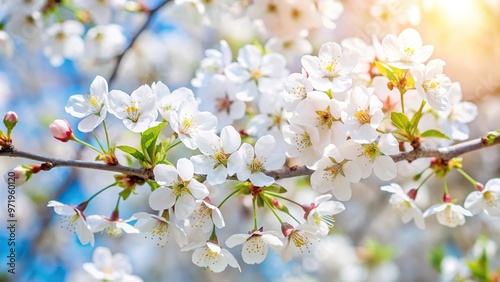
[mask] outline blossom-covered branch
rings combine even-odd
[[[151,169],[135,168],[119,165],[108,165],[100,163],[77,160],[66,160],[48,157],[13,149],[11,150],[4,150],[0,151],[0,156],[29,159],[45,163],[43,170],[49,170],[54,167],[74,167],[116,172],[128,175],[137,176],[146,179],[154,180],[154,175]],[[486,138],[482,137],[447,147],[435,149],[428,149],[424,148],[391,156],[396,163],[403,160],[412,161],[421,158],[426,158],[430,157],[448,160],[466,153],[477,150],[500,144],[500,137],[495,138],[492,142],[488,143]],[[275,180],[306,175],[311,175],[314,171],[309,169],[305,166],[293,165],[295,166],[285,167],[279,169],[266,171],[265,174],[274,178]]]

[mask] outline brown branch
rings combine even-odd
[[[154,180],[154,175],[151,169],[137,168],[133,168],[121,165],[115,165],[113,166],[95,162],[87,162],[79,160],[66,160],[47,157],[29,153],[13,149],[0,151],[0,156],[22,158],[34,160],[46,163],[45,167],[49,169],[56,167],[74,167],[116,172],[123,174],[137,176],[146,179]],[[486,138],[479,138],[454,145],[437,149],[420,149],[391,156],[396,163],[403,160],[413,161],[419,158],[433,157],[448,160],[466,153],[495,145],[500,144],[500,137],[497,137],[492,143],[488,144]],[[276,180],[280,179],[306,175],[311,175],[314,171],[304,166],[296,166],[286,167],[280,169],[264,172]]]

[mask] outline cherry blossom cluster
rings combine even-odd
[[[140,8],[127,6],[126,1],[121,0],[105,1],[98,1],[76,0],[69,3],[59,4],[58,1],[37,0],[33,1],[9,1],[5,3],[0,3],[0,8],[5,11],[0,19],[5,25],[4,29],[0,31],[1,50],[8,58],[14,54],[14,38],[24,43],[31,49],[43,48],[44,54],[50,59],[50,63],[54,66],[60,66],[66,59],[77,60],[85,58],[100,62],[106,62],[110,61],[124,50],[126,39],[121,26],[111,23],[113,13],[118,10],[136,10]],[[68,12],[73,13],[75,10],[73,19],[61,19],[60,13]],[[87,29],[83,24],[92,21],[95,25]]]
[[[208,49],[191,83],[195,90],[184,87],[173,90],[160,81],[140,86],[129,94],[119,90],[109,90],[107,80],[98,75],[90,85],[89,94],[71,95],[65,108],[67,113],[79,119],[78,131],[93,132],[102,125],[106,138],[105,146],[94,134],[98,147],[77,139],[67,120],[56,120],[49,126],[53,136],[63,142],[73,141],[85,145],[98,153],[97,159],[108,165],[117,165],[116,149],[126,154],[140,167],[152,172],[150,179],[125,174],[115,175],[115,181],[76,206],[53,201],[48,202],[69,229],[76,233],[81,243],[94,245],[94,233],[102,232],[114,237],[127,233],[141,233],[156,239],[161,247],[167,244],[172,234],[181,251],[193,251],[192,262],[219,273],[229,266],[240,269],[239,263],[219,240],[218,232],[226,226],[220,207],[233,197],[246,197],[252,200],[253,227],[227,237],[224,245],[230,248],[243,243],[242,258],[246,264],[262,263],[270,248],[281,255],[283,261],[288,261],[296,254],[309,252],[311,244],[327,236],[335,222],[334,216],[345,209],[343,202],[351,199],[351,184],[374,176],[385,182],[394,180],[398,174],[416,174],[415,179],[423,179],[417,188],[405,190],[397,183],[386,183],[380,190],[392,193],[389,203],[404,222],[414,221],[418,228],[425,228],[424,218],[436,214],[439,223],[450,227],[463,226],[466,217],[483,211],[492,216],[499,216],[500,179],[492,179],[483,185],[470,177],[461,167],[461,159],[425,159],[422,167],[404,161],[397,165],[392,156],[429,146],[449,145],[454,140],[466,140],[469,136],[467,124],[477,116],[477,107],[471,103],[462,101],[460,86],[443,73],[445,62],[439,59],[430,60],[434,46],[424,45],[418,31],[407,29],[397,35],[389,34],[379,42],[366,43],[356,38],[346,39],[340,43],[328,42],[321,46],[317,55],[306,55],[301,58],[301,73],[289,73],[286,56],[257,45],[245,45],[239,49],[235,62],[227,42],[220,41],[220,50]],[[268,173],[293,164],[304,165],[311,170],[310,185],[319,194],[312,203],[301,203],[285,196],[286,190]],[[130,219],[120,219],[119,204],[133,194],[136,187],[150,185],[149,207],[158,213],[137,212]],[[443,196],[441,202],[422,212],[415,202],[419,190],[430,177],[443,178]],[[138,148],[126,145],[116,145],[109,141],[106,122],[110,115],[119,119],[127,130],[140,135],[141,143]],[[86,215],[85,211],[90,202],[103,191],[112,187],[121,187],[116,204],[110,216]],[[475,191],[468,196],[462,208],[451,195],[446,183],[446,174],[455,169],[471,182]],[[258,224],[257,209],[264,209],[272,213],[281,227],[279,231]],[[180,144],[191,154],[175,161],[169,159],[168,151]],[[19,178],[26,179],[43,168],[23,167],[17,169]],[[192,230],[200,230],[207,236],[204,242],[191,241],[189,234]],[[9,113],[4,120],[7,127],[15,125],[18,118]],[[217,204],[214,195],[222,193],[228,196]],[[314,8],[322,7],[327,1],[314,1]],[[295,5],[308,5],[312,3],[289,1]],[[168,125],[170,135],[162,131]],[[238,181],[234,186],[228,179]]]

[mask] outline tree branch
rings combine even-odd
[[[110,85],[113,81],[114,81],[118,72],[122,60],[124,56],[128,51],[134,45],[138,38],[141,33],[145,30],[152,20],[153,19],[153,15],[164,6],[170,2],[172,1],[170,0],[166,0],[162,2],[157,6],[158,7],[149,10],[148,12],[148,16],[146,20],[133,37],[128,45],[120,55],[118,55],[116,59],[117,61],[110,76],[108,80]]]
[[[154,175],[151,169],[137,168],[133,168],[121,165],[115,165],[113,166],[100,163],[77,160],[66,160],[42,156],[13,149],[7,150],[0,150],[0,156],[29,159],[46,163],[45,167],[47,171],[54,167],[74,167],[116,172],[123,174],[137,176],[146,179],[154,180]],[[396,163],[403,160],[412,161],[421,158],[433,157],[448,160],[466,153],[495,145],[500,144],[500,137],[497,137],[490,145],[485,137],[475,139],[447,147],[435,149],[420,149],[391,156]],[[277,180],[280,179],[306,175],[311,175],[314,171],[304,166],[298,166],[293,166],[265,172],[268,175]]]

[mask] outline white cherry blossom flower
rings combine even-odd
[[[469,138],[469,129],[466,124],[471,122],[478,116],[478,109],[476,105],[470,102],[462,101],[462,93],[460,85],[457,81],[451,84],[451,85],[447,93],[449,107],[444,111],[437,112],[440,118],[440,123],[443,133],[445,134],[454,140],[462,141]]]
[[[246,103],[236,98],[237,89],[236,85],[225,76],[216,74],[209,78],[205,78],[203,83],[198,90],[197,97],[200,101],[200,110],[211,112],[217,117],[218,123],[218,129],[231,124],[236,120],[240,120],[245,116],[246,108]]]
[[[180,248],[188,244],[188,239],[186,234],[183,229],[179,227],[174,223],[166,219],[165,216],[169,217],[169,213],[168,209],[163,211],[159,211],[160,215],[149,214],[144,212],[135,213],[132,217],[138,219],[134,226],[141,233],[150,233],[151,239],[155,239],[158,241],[157,245],[163,247],[168,243],[171,233]]]
[[[307,98],[301,101],[297,106],[293,115],[289,120],[291,124],[295,124],[308,127],[307,126],[316,128],[319,134],[319,143],[313,143],[320,151],[329,144],[334,144],[338,145],[343,143],[346,139],[348,132],[341,120],[341,115],[343,104],[335,99],[331,99],[324,92],[316,91],[307,93]],[[316,142],[312,138],[311,141]]]
[[[284,110],[282,93],[267,93],[261,97],[259,101],[259,113],[252,118],[247,125],[246,130],[248,135],[260,137],[266,135],[273,135],[279,144],[283,140],[282,127],[288,124],[288,118],[291,114],[285,111]]]
[[[5,25],[5,30],[14,37],[21,39],[26,46],[32,50],[41,47],[42,43],[44,43],[47,35],[45,29],[42,16],[40,12],[36,11],[29,14],[13,14],[9,19]]]
[[[466,220],[464,216],[472,216],[473,214],[469,211],[458,205],[449,202],[446,203],[438,204],[432,206],[427,210],[423,214],[424,218],[434,214],[436,214],[438,222],[443,225],[453,228],[464,224]]]
[[[258,264],[262,263],[267,256],[270,246],[274,251],[279,252],[284,243],[279,239],[280,235],[275,231],[264,231],[261,227],[261,229],[251,232],[247,234],[235,234],[229,237],[225,242],[228,247],[232,248],[237,245],[243,244],[242,250],[241,254],[244,262],[248,264]]]
[[[284,83],[285,91],[283,96],[285,104],[286,111],[292,111],[296,108],[300,101],[304,100],[307,96],[307,93],[313,91],[312,83],[307,79],[307,75],[304,69],[302,73],[291,73]]]
[[[400,33],[399,36],[392,34],[387,35],[382,41],[382,46],[389,64],[400,69],[408,69],[419,64],[423,63],[429,59],[435,47],[429,44],[424,46],[420,34],[415,29],[407,28]]]
[[[96,76],[90,86],[90,94],[85,94],[71,95],[65,108],[66,112],[75,117],[84,119],[78,124],[78,129],[82,132],[92,132],[106,117],[108,108],[107,105],[108,85],[106,80],[100,76]]]
[[[81,244],[85,245],[89,243],[93,246],[94,244],[94,235],[91,230],[91,226],[87,222],[85,216],[81,210],[77,207],[74,207],[69,205],[63,204],[57,201],[52,200],[48,202],[48,207],[53,207],[55,212],[60,215],[64,216],[64,219],[61,219],[61,223],[67,223],[67,229],[71,231],[76,233],[79,240]]]
[[[301,225],[294,228],[294,227],[287,223],[284,223],[282,227],[283,234],[285,235],[285,241],[284,246],[281,252],[282,260],[284,262],[291,260],[294,255],[301,253],[310,253],[312,244],[315,241],[320,241],[316,234],[316,230],[307,225]]]
[[[282,130],[285,143],[286,143],[286,155],[292,158],[296,158],[298,162],[311,168],[323,155],[323,150],[314,145],[320,143],[320,138],[318,130],[315,128],[302,125],[291,124],[289,125],[285,125]]]
[[[84,52],[84,42],[81,37],[84,32],[84,26],[79,22],[72,20],[67,20],[61,23],[55,23],[47,29],[47,33],[48,37],[44,51],[45,55],[50,58],[50,63],[54,66],[59,66],[64,62],[64,58],[73,59],[80,58]]]
[[[86,55],[90,57],[105,61],[109,61],[122,52],[125,46],[126,40],[122,30],[121,26],[114,24],[110,24],[108,25],[98,25],[93,27],[88,30],[86,34],[84,39],[85,45]]]
[[[130,130],[137,133],[146,131],[157,118],[158,112],[155,107],[156,98],[150,86],[146,85],[142,85],[137,89],[132,92],[130,96],[121,90],[112,90],[109,94],[108,99],[109,103],[108,107],[108,111],[123,121],[124,125]]]
[[[75,5],[80,8],[88,11],[92,17],[93,20],[98,24],[108,24],[111,20],[112,12],[113,8],[121,7],[125,4],[125,0],[75,0]]]
[[[500,178],[495,178],[489,180],[481,191],[475,191],[470,193],[465,200],[464,207],[469,210],[473,214],[479,214],[483,209],[486,214],[493,216],[500,216]]]
[[[435,109],[439,111],[447,110],[448,106],[448,97],[446,94],[451,84],[451,80],[447,76],[443,74],[444,61],[439,59],[430,60],[427,65],[420,64],[410,69],[412,75],[415,81],[415,86],[420,96],[430,104]]]
[[[286,59],[280,54],[274,53],[263,55],[259,49],[253,45],[246,45],[239,50],[237,61],[232,63],[225,68],[225,73],[227,77],[238,85],[239,89],[235,96],[242,101],[252,101],[260,94],[264,92],[272,92],[280,89],[282,85],[282,79],[288,75],[286,68]]]
[[[381,190],[387,192],[392,193],[389,202],[392,207],[393,211],[399,216],[400,216],[403,222],[407,223],[413,219],[416,226],[421,229],[425,229],[425,224],[422,212],[413,199],[407,194],[403,190],[400,185],[395,183],[391,183],[390,185],[381,186]]]
[[[7,12],[10,14],[29,14],[35,11],[39,11],[47,4],[47,0],[33,0],[27,1],[23,0],[25,1],[7,1],[4,6],[5,12]]]
[[[358,142],[366,143],[373,142],[378,136],[377,129],[380,125],[384,117],[384,114],[381,109],[383,105],[381,101],[373,93],[373,88],[367,88],[364,86],[356,86],[351,93],[349,100],[345,109],[342,113],[342,120],[349,128],[349,134],[352,139]]]
[[[311,82],[313,87],[318,90],[325,91],[342,92],[350,88],[352,84],[352,79],[349,75],[356,65],[358,61],[358,53],[354,50],[350,49],[342,50],[341,46],[336,43],[329,42],[322,45],[318,53],[318,56],[304,55],[301,61],[303,67],[309,76],[308,78]]]
[[[382,134],[377,143],[361,144],[361,148],[355,144],[355,150],[357,149],[360,155],[354,161],[358,164],[362,171],[362,178],[368,178],[373,171],[378,178],[383,181],[388,181],[394,179],[397,174],[397,168],[395,162],[390,156],[399,153],[399,143],[391,133],[387,134]],[[349,139],[346,143],[352,143]]]
[[[189,245],[182,249],[182,251],[189,251],[194,249],[192,256],[192,262],[196,265],[200,267],[207,268],[216,273],[222,272],[228,265],[241,271],[241,269],[237,261],[231,253],[227,250],[221,247],[217,244],[212,242],[202,242]]]
[[[182,220],[186,219],[191,215],[195,208],[195,199],[200,200],[208,196],[209,192],[206,186],[202,184],[195,179],[193,179],[194,173],[194,168],[192,163],[186,158],[182,158],[177,161],[177,169],[173,166],[162,164],[155,166],[154,170],[155,180],[161,187],[156,189],[150,194],[149,203],[152,209],[157,210],[161,210],[168,209],[175,205],[175,216]]]
[[[327,194],[326,195],[322,195],[315,198],[313,203],[311,203],[310,208],[311,209],[306,212],[305,217],[308,225],[316,229],[316,235],[319,237],[323,237],[327,236],[331,228],[333,228],[335,220],[333,216],[340,213],[345,210],[345,206],[341,202],[335,201],[330,201],[333,195]]]
[[[97,232],[107,233],[111,237],[120,237],[124,232],[130,234],[139,233],[139,231],[127,222],[129,222],[135,219],[133,218],[127,220],[123,220],[118,218],[114,219],[98,215],[92,215],[87,217],[87,221],[91,227],[92,232],[96,233]]]
[[[191,80],[191,84],[195,87],[199,88],[206,82],[204,81],[211,78],[215,75],[222,75],[226,66],[230,64],[232,60],[232,52],[228,44],[225,40],[220,40],[220,51],[215,49],[209,49],[205,50],[206,57],[201,60],[200,67],[196,71],[196,77]]]
[[[92,263],[84,263],[82,268],[94,278],[100,281],[121,281],[136,282],[143,281],[140,277],[131,274],[133,270],[128,258],[126,255],[119,253],[113,255],[109,249],[101,246],[95,249],[92,258]]]
[[[156,97],[156,107],[162,117],[166,120],[170,122],[172,118],[170,116],[175,115],[182,101],[186,100],[195,102],[194,94],[190,89],[183,87],[179,88],[175,90],[171,93],[169,88],[164,84],[160,81],[152,84],[151,88]]]
[[[190,218],[190,222],[192,227],[201,227],[202,231],[205,233],[212,231],[213,225],[219,228],[224,228],[225,224],[222,214],[218,208],[210,203],[208,198],[204,200],[196,200],[197,206]]]
[[[201,174],[206,174],[208,183],[211,185],[223,184],[226,180],[228,175],[231,176],[238,170],[241,165],[241,159],[238,153],[235,153],[240,146],[241,142],[240,134],[231,126],[225,126],[221,132],[220,137],[212,132],[201,132],[195,136],[196,143],[203,155],[192,156],[190,159],[194,166],[194,172]]]
[[[269,134],[258,139],[254,147],[247,143],[242,144],[239,150],[239,153],[242,160],[242,164],[237,172],[237,177],[239,181],[243,181],[250,179],[253,185],[262,187],[271,185],[275,180],[271,177],[264,174],[264,171],[277,169],[282,167],[286,159],[285,155],[281,152],[275,152],[276,142],[274,137]]]
[[[303,55],[312,53],[313,47],[312,45],[306,38],[298,36],[300,37],[292,37],[287,39],[278,37],[273,37],[268,40],[265,45],[265,49],[270,52],[282,54],[285,56],[289,64],[293,63],[296,58]]]
[[[315,171],[311,176],[311,184],[313,188],[317,189],[319,193],[324,193],[331,190],[336,198],[341,201],[348,201],[351,197],[351,188],[350,183],[357,183],[360,181],[362,173],[360,168],[357,163],[352,161],[357,155],[348,156],[348,155],[345,156],[341,153],[348,153],[350,152],[341,151],[334,145],[330,145],[325,149],[325,153],[319,162]],[[361,145],[354,143],[353,145],[361,146]],[[355,151],[357,150],[348,149],[351,151]]]
[[[217,119],[211,112],[202,112],[198,111],[198,103],[194,100],[189,99],[181,102],[177,112],[171,115],[170,126],[179,136],[179,138],[188,149],[196,149],[197,147],[194,138],[197,133],[204,131],[214,131],[217,126]]]

